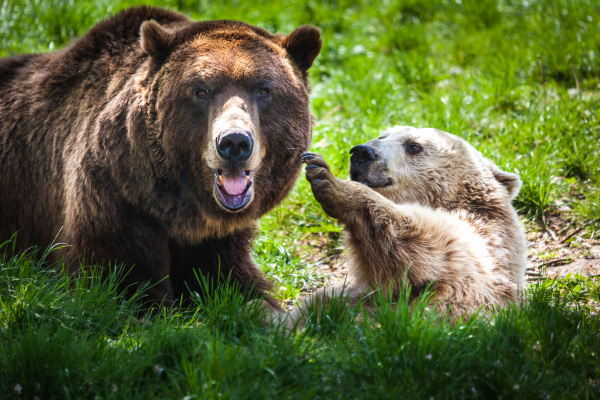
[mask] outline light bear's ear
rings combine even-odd
[[[522,182],[517,174],[506,172],[498,168],[495,164],[488,160],[486,160],[489,167],[495,179],[503,185],[506,189],[508,193],[510,199],[514,199],[517,195],[522,185]]]
[[[164,61],[170,53],[174,36],[171,32],[153,20],[148,20],[141,25],[140,32],[140,40],[141,46],[144,52],[159,62]]]
[[[312,66],[313,62],[319,53],[322,47],[322,41],[320,31],[315,27],[308,25],[304,25],[299,27],[289,34],[282,38],[281,45],[288,53],[293,61],[304,74]]]

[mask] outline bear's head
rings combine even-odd
[[[174,228],[172,233],[190,242],[207,235],[221,235],[247,225],[278,204],[291,189],[300,170],[300,154],[308,149],[311,139],[312,125],[309,107],[307,72],[322,46],[319,30],[311,26],[299,27],[287,36],[272,35],[260,28],[234,21],[180,22],[162,25],[150,19],[141,25],[140,46],[146,56],[146,74],[141,81],[145,92],[146,140],[159,195],[164,204],[158,214]]]
[[[396,203],[417,203],[435,208],[441,207],[449,210],[460,209],[467,209],[472,212],[487,214],[497,209],[504,209],[517,194],[522,183],[517,175],[503,171],[484,157],[466,141],[454,135],[434,129],[420,129],[404,126],[395,126],[384,131],[378,138],[351,148],[350,175],[352,180],[365,184]]]

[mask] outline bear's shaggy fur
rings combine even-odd
[[[321,156],[309,152],[302,157],[306,165],[306,175],[315,196],[327,214],[339,220],[344,226],[346,247],[348,251],[353,281],[345,290],[353,302],[376,289],[384,291],[393,290],[392,296],[397,296],[401,288],[409,288],[413,298],[429,285],[434,290],[433,301],[439,308],[456,318],[474,313],[481,308],[490,309],[516,301],[526,269],[526,241],[523,229],[511,204],[521,185],[517,175],[502,171],[461,138],[438,130],[397,126],[383,132],[379,138],[351,149],[350,181],[335,178]],[[320,295],[328,296],[333,291],[329,289]],[[339,287],[334,290],[340,295],[343,288]]]
[[[134,266],[124,282],[124,288],[144,281],[153,284],[148,297],[172,302],[198,289],[196,273],[212,276],[229,275],[246,292],[268,297],[269,285],[255,265],[249,253],[256,220],[280,202],[290,191],[300,170],[300,154],[308,148],[312,132],[308,93],[307,71],[322,47],[318,29],[304,25],[286,36],[273,35],[257,27],[234,21],[193,21],[181,14],[157,8],[133,7],[98,24],[65,49],[51,53],[22,55],[0,60],[0,243],[16,233],[20,250],[33,245],[47,246],[55,240],[70,245],[65,254],[70,269],[77,270],[81,262],[116,263]]]

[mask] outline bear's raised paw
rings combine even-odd
[[[345,201],[339,179],[334,177],[328,164],[320,154],[314,153],[303,153],[300,160],[307,165],[305,168],[307,181],[311,183],[311,188],[316,199],[321,205],[327,214],[334,218],[339,219],[339,203]]]

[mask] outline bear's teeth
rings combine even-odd
[[[221,186],[223,186],[223,178],[221,174],[220,173],[218,177],[220,185]]]

